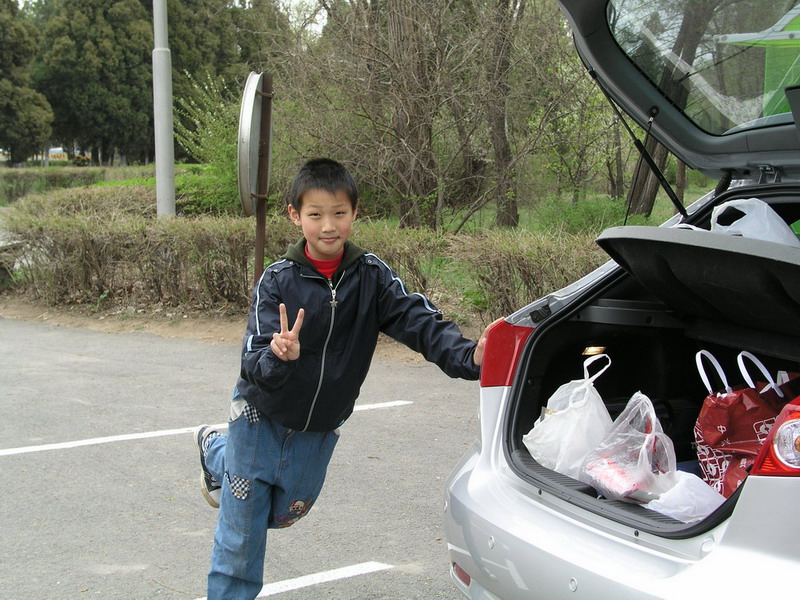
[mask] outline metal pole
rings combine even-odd
[[[254,283],[257,284],[263,272],[264,266],[266,203],[269,184],[269,166],[271,142],[271,117],[273,92],[272,87],[272,75],[264,73],[263,77],[262,92],[255,92],[262,96],[261,105],[261,115],[258,160],[258,174],[256,199],[257,203],[256,210],[256,237],[254,271]]]
[[[158,217],[173,217],[175,213],[174,149],[171,57],[167,37],[167,9],[166,0],[153,0],[154,48],[152,55],[153,65],[153,83],[155,150],[157,213]]]

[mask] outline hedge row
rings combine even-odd
[[[152,304],[237,311],[248,306],[253,277],[254,219],[218,217],[159,219],[155,216],[155,190],[146,186],[64,189],[50,194],[25,197],[6,210],[5,227],[25,248],[14,273],[17,288],[51,304],[95,304],[113,302],[139,306]],[[514,231],[486,231],[479,234],[447,235],[425,230],[399,229],[382,221],[357,220],[353,240],[379,256],[399,272],[409,290],[427,293],[440,305],[454,308],[466,322],[477,316],[482,321],[509,313],[535,299],[578,278],[605,260],[590,234],[532,234]],[[268,217],[264,264],[278,258],[300,233],[283,214]]]
[[[153,177],[155,168],[151,167],[136,167],[107,169],[102,167],[72,167],[26,168],[13,169],[7,168],[0,168],[0,204],[8,204],[30,194],[36,194],[58,189],[85,186],[116,179],[127,179],[133,177]]]

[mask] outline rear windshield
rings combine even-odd
[[[699,127],[712,135],[794,121],[783,89],[800,83],[800,6],[791,1],[762,0],[610,0],[607,15],[612,34],[622,49],[672,103],[679,107]]]

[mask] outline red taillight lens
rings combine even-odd
[[[453,571],[456,576],[464,585],[469,586],[471,583],[471,578],[468,573],[461,568],[457,563],[454,562],[452,563]]]
[[[524,344],[532,332],[533,328],[513,325],[503,320],[496,324],[489,332],[485,349],[481,371],[480,383],[482,387],[505,386],[511,385]]]
[[[800,476],[800,397],[785,406],[777,418],[755,461],[750,473],[754,475],[785,476]]]

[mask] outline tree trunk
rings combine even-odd
[[[490,93],[487,97],[487,113],[495,163],[495,173],[497,182],[494,194],[497,208],[496,225],[502,227],[517,227],[519,222],[518,202],[513,184],[514,178],[511,145],[509,141],[507,127],[507,106],[510,89],[509,75],[514,37],[517,30],[517,20],[522,17],[525,6],[525,0],[496,0],[493,27],[494,37],[491,63],[489,69]]]
[[[686,167],[685,163],[678,159],[677,161],[676,174],[676,193],[682,204],[683,203],[686,189],[687,188]]]
[[[704,26],[710,22],[711,16],[716,9],[724,0],[707,1],[701,2],[690,2],[688,11],[682,23],[671,52],[690,66],[694,63],[699,43],[705,31]],[[655,176],[651,172],[640,156],[636,171],[639,175],[629,191],[628,200],[633,214],[651,215],[659,185]],[[676,103],[679,108],[684,108],[688,93],[687,88],[681,86],[682,74],[666,68],[662,75],[659,88]],[[667,154],[666,150],[652,138],[648,138],[645,145],[659,169],[663,170]]]
[[[433,120],[436,100],[428,65],[424,33],[415,17],[414,4],[411,0],[396,0],[388,5],[390,51],[394,65],[391,84],[392,95],[397,101],[393,116],[393,127],[397,142],[395,146],[395,169],[401,183],[401,193],[400,220],[401,226],[418,226],[422,224],[435,228],[437,224],[436,205],[436,162],[433,152]]]
[[[640,163],[637,167],[637,176],[629,192],[628,199],[631,214],[650,216],[660,184],[658,180],[640,158]],[[662,169],[666,161],[667,151],[664,146],[656,142],[653,138],[649,138],[645,146],[656,164]],[[646,147],[651,145],[652,149]]]
[[[465,126],[465,111],[459,98],[449,91],[448,96],[448,103],[454,119],[456,130],[458,134],[461,161],[460,172],[456,178],[454,185],[446,192],[445,203],[451,206],[461,207],[468,206],[477,200],[483,186],[487,162],[475,151],[473,139],[473,132]]]

